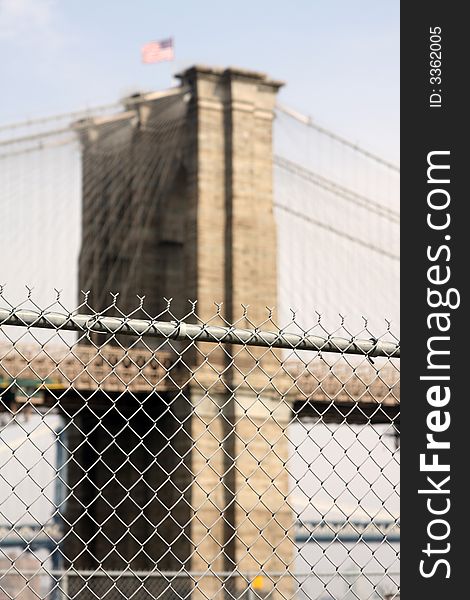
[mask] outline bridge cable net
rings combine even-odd
[[[0,133],[0,192],[4,215],[4,234],[0,242],[1,255],[12,258],[3,264],[1,284],[8,282],[11,296],[19,298],[24,294],[24,283],[44,302],[52,300],[56,289],[61,289],[69,304],[76,302],[79,259],[91,273],[107,272],[101,288],[110,291],[118,269],[131,269],[142,257],[142,239],[135,236],[136,228],[144,229],[155,216],[157,208],[176,173],[175,166],[178,162],[187,103],[184,90],[159,99],[158,110],[139,128],[143,139],[136,150],[133,143],[134,127],[140,115],[134,110],[139,104],[139,98],[127,100],[124,112],[108,114],[116,105],[98,106],[98,116],[88,117],[92,110],[27,121],[5,127]],[[139,188],[141,201],[129,203],[130,192]],[[93,236],[105,239],[105,253],[101,242],[99,252]],[[93,222],[92,228],[81,220],[87,218]],[[98,134],[100,143],[90,143]],[[129,289],[120,289],[120,294],[129,294]],[[82,240],[81,231],[86,227],[86,233]],[[82,207],[82,199],[90,205]],[[154,201],[147,202],[150,194]],[[80,257],[80,244],[84,249]]]
[[[278,235],[279,293],[283,318],[288,318],[288,307],[297,309],[299,317],[319,312],[336,320],[338,314],[348,317],[349,322],[359,325],[361,316],[370,321],[372,327],[380,327],[383,316],[393,323],[395,330],[399,328],[399,170],[395,165],[315,124],[306,117],[299,119],[296,113],[278,108],[275,121],[274,196]]]
[[[132,118],[124,113],[116,120],[115,104],[77,112],[4,126],[0,131],[0,190],[4,215],[4,234],[0,242],[2,253],[16,258],[5,262],[2,274],[3,282],[15,287],[19,299],[23,293],[23,282],[34,288],[44,303],[53,299],[53,288],[61,288],[70,304],[77,298],[77,270],[80,242],[82,197],[94,198],[103,192],[105,173],[121,173],[110,184],[106,194],[109,199],[97,204],[89,214],[95,221],[95,232],[103,222],[103,234],[116,239],[121,235],[109,236],[113,228],[125,235],[118,249],[109,241],[109,251],[99,256],[98,245],[88,244],[86,251],[95,266],[94,272],[116,262],[106,277],[109,285],[117,277],[116,270],[126,268],[124,256],[133,255],[134,264],[141,258],[142,251],[132,232],[134,227],[156,218],[159,202],[137,208],[129,204],[124,186],[138,186],[162,200],[175,175],[174,160],[183,136],[185,103],[184,92],[160,100],[161,110],[154,115],[155,122],[147,127],[147,144],[162,151],[142,152],[131,168],[128,151],[132,144]],[[353,318],[377,319],[385,317],[399,327],[399,172],[395,166],[303,117],[282,108],[277,111],[275,123],[274,200],[278,232],[278,268],[279,310],[284,320],[288,319],[291,308],[310,319],[317,311],[337,318],[338,313]],[[103,141],[88,153],[82,151],[80,140],[98,129]],[[139,98],[127,100],[128,114],[139,102]],[[87,190],[82,189],[83,172],[94,171],[87,179]],[[156,173],[161,173],[155,190],[149,190]],[[102,115],[87,121],[89,114]],[[25,253],[25,245],[35,250]],[[102,170],[95,168],[101,160]]]
[[[51,599],[194,598],[259,598],[315,600],[361,598],[387,599],[399,596],[399,470],[397,440],[399,428],[399,343],[389,341],[391,330],[327,331],[320,320],[304,333],[286,333],[300,326],[293,321],[281,329],[268,311],[264,322],[252,322],[248,308],[239,322],[225,324],[219,309],[207,323],[198,318],[196,304],[182,320],[173,313],[171,301],[160,315],[145,315],[145,301],[139,307],[140,319],[129,313],[119,317],[119,299],[95,314],[85,295],[80,306],[67,307],[59,296],[51,306],[39,306],[31,292],[19,306],[12,306],[5,289],[0,296],[0,432],[3,444],[0,453],[0,586],[6,597]],[[65,334],[74,332],[73,343]]]

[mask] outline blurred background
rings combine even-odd
[[[123,110],[122,99],[178,86],[175,74],[195,64],[256,70],[285,83],[278,93],[273,130],[273,199],[276,228],[278,322],[283,326],[295,319],[296,326],[308,330],[321,320],[322,331],[369,338],[371,333],[395,339],[399,334],[399,1],[298,0],[290,4],[241,0],[232,3],[136,0],[132,1],[0,0],[0,79],[3,88],[0,109],[0,282],[5,305],[73,310],[79,302],[78,260],[81,242],[84,161],[79,136],[71,124],[89,117],[107,118]],[[380,521],[393,529],[387,542],[373,533],[358,541],[357,532],[341,540],[325,530],[313,544],[308,530],[299,529],[295,570],[302,582],[298,598],[398,598],[398,535],[394,528],[399,520],[399,470],[394,423],[372,425],[311,423],[307,421],[289,424],[291,499],[298,517],[311,523],[327,515],[331,523]],[[21,421],[4,419],[2,431],[0,498],[3,502],[0,527],[45,523],[64,492],[56,480],[63,460],[55,431],[64,427],[60,416],[52,412]],[[35,570],[39,560],[47,561],[51,551],[47,541],[30,555],[17,546],[0,546],[0,569],[8,569],[15,551],[25,570]],[[142,65],[141,48],[148,42],[173,38],[174,60]],[[2,597],[30,598],[10,573],[12,589]],[[32,597],[47,597],[48,581],[31,582]],[[21,340],[20,332],[0,341],[2,345]],[[38,333],[29,342],[45,339]]]
[[[291,8],[266,2],[225,4],[203,1],[195,5],[184,2],[83,2],[44,0],[0,0],[0,49],[5,59],[0,66],[3,93],[0,114],[0,191],[2,219],[0,282],[5,284],[13,302],[22,299],[25,284],[34,288],[37,301],[48,304],[54,297],[54,288],[62,290],[63,301],[69,308],[77,304],[77,266],[81,231],[81,152],[77,135],[67,130],[72,122],[84,116],[116,112],[119,99],[137,92],[162,90],[178,84],[173,75],[194,64],[240,67],[260,71],[285,82],[277,102],[301,115],[300,121],[277,109],[274,125],[274,187],[278,248],[278,300],[281,323],[290,321],[290,308],[310,321],[316,310],[337,321],[338,313],[354,320],[353,328],[361,328],[360,316],[368,318],[380,330],[386,317],[398,332],[399,174],[399,3],[392,0],[379,3],[371,1],[295,2]],[[139,51],[147,41],[171,37],[174,42],[174,60],[142,65]],[[317,129],[304,124],[309,117]]]

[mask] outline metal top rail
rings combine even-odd
[[[65,314],[53,312],[38,312],[24,309],[14,310],[0,308],[0,325],[26,326],[39,328],[127,335],[135,335],[166,339],[212,342],[278,348],[352,354],[373,357],[400,358],[400,347],[399,343],[367,339],[346,338],[329,336],[325,338],[311,335],[266,331],[258,329],[244,329],[233,327],[191,324],[180,321],[163,321],[110,317],[97,314]]]

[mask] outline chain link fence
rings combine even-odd
[[[246,308],[236,323],[225,322],[222,307],[216,305],[212,319],[201,321],[194,303],[183,320],[174,319],[169,301],[165,312],[156,317],[147,315],[142,301],[131,314],[121,314],[115,297],[106,310],[98,313],[85,301],[71,312],[58,300],[49,307],[37,306],[31,293],[21,305],[11,305],[3,291],[0,295],[0,599],[45,599],[58,600],[179,599],[366,600],[399,598],[399,344],[387,322],[379,332],[348,330],[343,318],[334,331],[326,330],[318,314],[307,331],[294,319],[282,330],[269,310],[263,323],[253,323]]]

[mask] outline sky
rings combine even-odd
[[[270,0],[224,2],[209,0],[190,1],[129,0],[0,0],[0,39],[2,95],[0,124],[111,102],[137,90],[145,91],[166,88],[174,84],[173,74],[195,63],[223,66],[237,66],[262,71],[287,83],[280,95],[280,101],[310,115],[321,123],[397,163],[399,156],[399,0],[329,0],[299,0],[289,3]],[[176,61],[154,65],[141,65],[140,48],[146,42],[170,37],[175,39]]]

